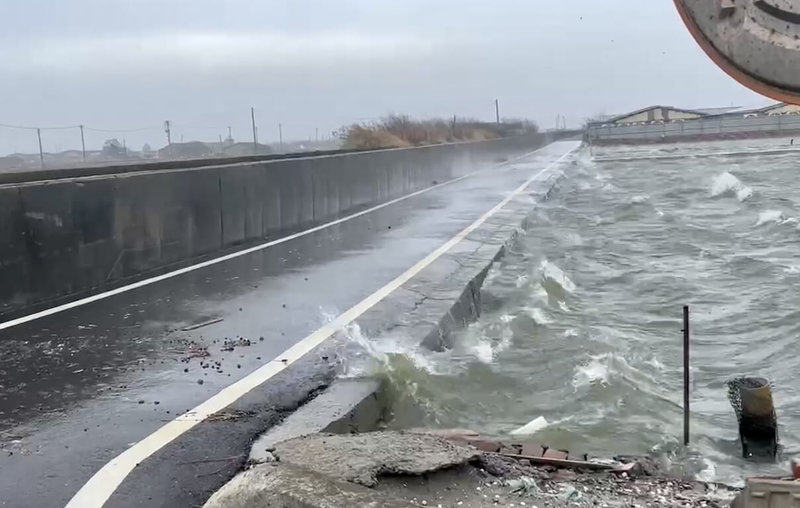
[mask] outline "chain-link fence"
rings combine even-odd
[[[229,127],[198,126],[166,121],[162,124],[126,129],[103,129],[85,125],[42,127],[0,124],[0,172],[63,168],[171,160],[230,157],[303,151],[334,150],[341,146],[341,141],[333,130],[296,125],[276,124],[259,133],[259,126],[255,126],[255,142],[252,127],[233,129]],[[301,132],[309,130],[310,134],[303,139],[283,140],[283,132]],[[266,138],[272,140],[267,143],[259,140]],[[240,138],[234,139],[238,131]]]
[[[106,129],[88,125],[73,125],[40,127],[0,123],[0,172],[66,168],[160,161],[234,157],[318,151],[334,151],[344,148],[350,126],[366,124],[374,126],[387,121],[387,118],[363,118],[341,122],[333,128],[299,120],[287,123],[259,119],[258,109],[249,111],[248,125],[240,119],[231,126],[203,126],[180,122],[166,121],[136,128]],[[441,123],[447,133],[478,127],[491,132],[491,137],[519,134],[527,130],[525,121],[505,119],[501,122],[482,123],[456,115],[443,120],[427,120],[416,122],[424,125]],[[446,142],[446,138],[430,142]]]

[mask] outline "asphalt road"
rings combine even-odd
[[[420,260],[504,198],[510,191],[575,146],[573,141],[552,144],[520,161],[487,170],[342,223],[272,247],[54,315],[0,331],[0,506],[62,507],[100,467],[131,445],[268,361]],[[210,491],[222,484],[242,463],[237,459],[220,463],[192,461],[193,453],[202,448],[204,457],[232,457],[246,449],[254,435],[277,422],[333,376],[336,359],[316,351],[294,368],[272,379],[267,388],[242,399],[234,409],[258,416],[239,423],[233,418],[199,426],[144,463],[120,487],[105,506],[201,506]],[[187,472],[174,472],[182,464]]]

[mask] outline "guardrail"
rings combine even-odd
[[[731,116],[718,116],[670,122],[628,125],[604,124],[592,124],[587,127],[587,137],[592,144],[621,144],[650,143],[668,141],[684,141],[752,137],[767,137],[800,135],[800,115],[774,115],[753,117]]]

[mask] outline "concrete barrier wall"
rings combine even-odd
[[[9,316],[36,305],[69,296],[97,291],[219,250],[262,239],[277,238],[404,195],[490,165],[544,145],[548,139],[544,134],[479,142],[217,166],[107,175],[0,186],[0,315]]]
[[[733,116],[722,116],[702,118],[671,122],[637,125],[590,125],[587,129],[588,139],[594,144],[627,144],[731,138],[797,136],[800,132],[800,115],[774,115],[753,117]]]

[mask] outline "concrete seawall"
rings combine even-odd
[[[800,135],[800,115],[776,115],[747,117],[731,115],[718,115],[677,121],[630,124],[615,124],[593,123],[587,127],[586,134],[588,141],[594,145],[639,144],[705,141],[716,140],[778,137],[790,137]]]
[[[125,173],[0,186],[0,282],[0,315],[10,316],[37,305],[78,294],[86,294],[158,270],[256,240],[277,238],[454,178],[541,146],[548,140],[540,134],[489,141],[205,167],[199,168]]]

